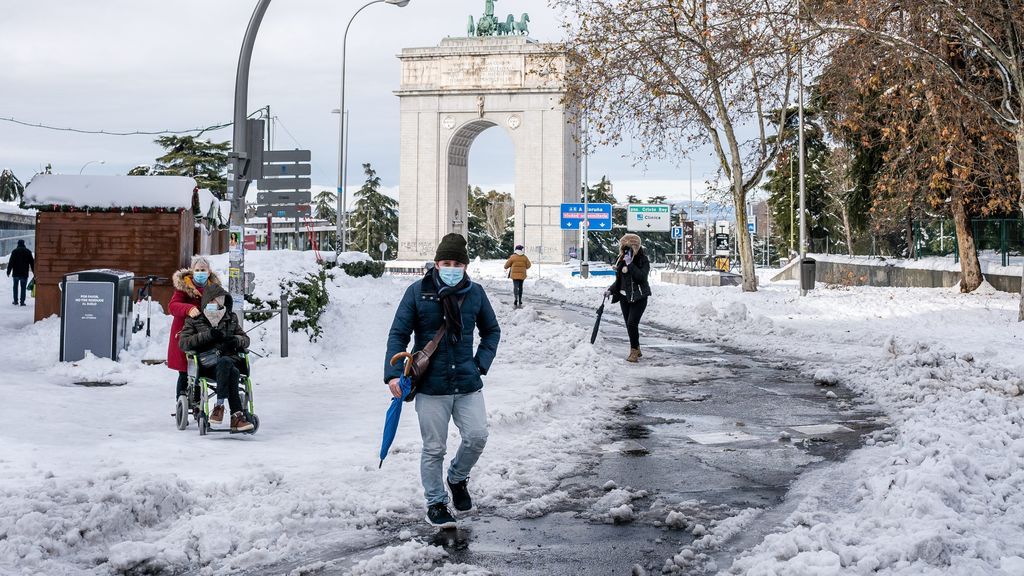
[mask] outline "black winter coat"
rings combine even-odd
[[[12,251],[9,258],[7,266],[7,275],[17,277],[28,277],[31,270],[34,274],[34,259],[31,251],[27,248],[23,246],[19,246]]]
[[[452,345],[447,337],[442,338],[432,358],[426,374],[416,384],[417,393],[429,395],[445,395],[470,393],[481,389],[483,385],[481,375],[486,374],[495,357],[500,337],[500,327],[484,290],[479,284],[472,283],[465,294],[461,307],[463,329],[461,340]],[[443,311],[432,276],[428,274],[408,288],[398,308],[389,334],[385,364],[384,382],[402,376],[403,365],[390,366],[390,358],[396,353],[405,351],[412,336],[416,337],[411,352],[419,351],[431,341],[443,322]],[[474,328],[479,330],[480,342],[475,354],[473,350]]]
[[[650,262],[642,248],[632,260],[632,264],[628,266],[628,272],[622,271],[627,268],[624,260],[619,260],[615,265],[616,279],[609,289],[613,304],[623,299],[630,304],[652,295],[648,279],[650,268]]]
[[[224,335],[224,340],[215,340],[211,333],[214,327],[203,312],[195,317],[186,317],[184,325],[178,335],[178,344],[182,351],[196,353],[200,353],[219,346],[230,339],[233,346],[233,351],[229,353],[222,353],[222,356],[238,358],[238,352],[246,351],[250,344],[250,339],[240,327],[236,314],[229,310],[221,319],[216,326]],[[204,292],[200,310],[204,310],[206,305],[218,295],[227,292],[218,285],[210,285]]]

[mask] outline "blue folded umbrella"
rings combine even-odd
[[[393,397],[386,414],[381,447],[379,456],[380,460],[379,468],[382,467],[383,462],[386,457],[395,437],[402,410],[402,406],[412,389],[412,381],[408,373],[411,356],[405,353],[401,353],[406,357],[406,374],[400,377],[399,383],[402,394],[401,398]],[[401,357],[398,355],[392,359],[392,365]]]

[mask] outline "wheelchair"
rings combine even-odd
[[[231,429],[213,429],[209,422],[209,400],[216,397],[216,381],[214,376],[201,373],[197,353],[186,352],[188,383],[186,393],[178,396],[175,413],[177,428],[182,431],[189,426],[189,413],[197,421],[200,436],[205,436],[209,432],[231,432]],[[237,433],[254,434],[259,428],[259,419],[254,410],[249,353],[243,352],[238,354],[241,360],[239,367],[239,392],[244,418],[254,426],[251,430]]]

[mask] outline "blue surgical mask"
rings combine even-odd
[[[448,286],[453,287],[460,283],[464,276],[464,269],[460,267],[441,267],[438,269],[441,280]]]
[[[202,286],[206,284],[209,278],[209,272],[203,271],[195,271],[192,275],[194,281],[197,285]]]
[[[216,312],[219,308],[216,302],[212,302],[207,304],[205,308],[206,312],[212,312],[210,313]]]

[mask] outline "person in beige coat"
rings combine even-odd
[[[527,271],[532,265],[529,259],[524,252],[524,247],[521,245],[517,245],[513,255],[508,258],[504,266],[505,270],[509,270],[509,277],[513,280],[514,296],[514,307],[522,307],[522,298],[524,281],[527,277]]]

